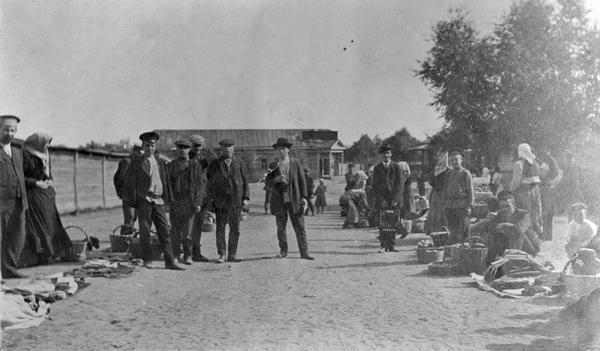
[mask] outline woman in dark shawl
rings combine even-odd
[[[63,257],[67,249],[72,246],[71,240],[63,227],[55,202],[55,192],[48,150],[52,137],[43,133],[34,133],[26,139],[23,145],[23,164],[29,207],[26,213],[26,246],[22,260],[24,264],[44,264],[53,259]]]

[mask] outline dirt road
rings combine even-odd
[[[399,253],[377,253],[379,245],[374,230],[352,229],[343,230],[337,206],[330,206],[328,213],[306,218],[310,250],[316,261],[300,260],[293,231],[289,229],[290,256],[284,260],[273,258],[278,251],[274,217],[262,215],[262,192],[257,185],[252,187],[253,213],[243,224],[239,248],[240,263],[196,263],[183,272],[140,268],[129,277],[121,279],[92,278],[89,286],[68,299],[54,304],[48,321],[35,328],[3,332],[2,343],[6,350],[351,350],[391,349],[396,350],[569,350],[575,341],[554,318],[565,302],[558,299],[502,299],[473,287],[469,277],[434,277],[426,274],[426,265],[417,264],[414,247],[424,235],[414,234],[399,242]],[[82,225],[107,243],[109,231],[121,222],[119,210],[111,210],[64,218],[64,222]],[[559,257],[564,240],[565,220],[558,218],[554,243],[544,243],[543,258]],[[38,276],[74,268],[64,264],[22,270],[27,274]],[[202,239],[203,253],[212,259],[216,258],[214,233],[206,233]],[[330,182],[329,205],[335,205],[341,188],[338,181]]]

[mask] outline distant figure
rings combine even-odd
[[[367,195],[365,189],[367,179],[367,175],[362,171],[357,171],[359,180],[355,188],[346,191],[342,196],[340,200],[342,202],[347,206],[348,210],[347,216],[343,226],[344,229],[351,228],[364,228],[368,226],[367,214],[371,211],[367,199]]]
[[[584,201],[583,188],[582,190],[583,177],[580,165],[575,162],[575,157],[573,153],[569,152],[565,155],[566,163],[563,168],[563,178],[559,187],[558,191],[561,202],[560,206],[561,212],[567,212],[570,216],[570,206],[575,203]],[[571,216],[567,220],[572,221]]]
[[[316,189],[315,193],[316,197],[315,206],[318,214],[319,213],[324,213],[324,211],[326,204],[326,196],[327,188],[325,184],[323,179],[319,179],[319,184]]]
[[[426,189],[425,186],[425,178],[424,173],[422,169],[419,169],[417,173],[417,177],[416,178],[418,190],[420,196],[425,196]]]
[[[348,171],[345,175],[346,185],[344,190],[346,191],[351,189],[355,187],[358,180],[357,175],[355,169],[355,165],[351,163],[348,166]]]
[[[306,177],[307,191],[307,200],[308,206],[307,210],[305,214],[307,215],[308,213],[309,208],[313,217],[315,213],[314,208],[312,201],[312,199],[314,196],[314,181],[308,169],[304,167],[305,179]]]
[[[430,185],[432,189],[429,202],[429,211],[425,225],[424,230],[426,234],[442,231],[442,228],[447,225],[443,205],[443,191],[446,177],[450,168],[448,164],[448,152],[440,152],[437,156],[437,163],[430,178]]]
[[[496,166],[490,178],[490,182],[489,184],[490,190],[495,197],[499,192],[500,192],[504,189],[501,182],[502,178],[502,174],[499,166]]]
[[[26,226],[25,212],[28,207],[23,169],[23,160],[21,150],[11,145],[17,130],[17,124],[21,121],[18,117],[10,115],[1,115],[0,120],[0,222],[1,268],[2,278],[21,278],[25,277],[16,270],[26,237],[25,224]]]
[[[443,193],[443,205],[445,209],[446,218],[450,232],[450,243],[462,243],[469,235],[469,228],[470,210],[474,203],[474,193],[471,174],[468,170],[462,167],[463,152],[455,149],[449,153],[449,162],[452,167],[446,176]]]
[[[597,231],[597,225],[587,219],[587,206],[582,203],[576,203],[571,206],[570,214],[573,220],[569,222],[568,229],[568,241],[564,248],[569,259],[581,249],[588,246],[592,238]]]
[[[563,173],[558,164],[557,160],[548,152],[540,158],[544,161],[540,164],[540,176],[541,182],[540,189],[540,193],[542,208],[542,232],[539,239],[549,241],[553,239],[553,219],[555,214],[559,208],[557,193],[557,189],[562,179]]]
[[[67,251],[72,245],[71,241],[62,224],[56,205],[56,194],[51,169],[51,165],[48,150],[52,137],[43,133],[34,133],[26,139],[23,145],[23,167],[29,207],[26,213],[27,222],[26,227],[27,237],[23,255],[31,257],[22,257],[24,263],[35,264],[46,264],[52,260],[64,257]]]
[[[515,194],[518,208],[529,212],[531,223],[531,227],[537,234],[541,233],[541,200],[539,186],[541,182],[539,177],[540,173],[538,160],[531,150],[530,145],[523,143],[518,146],[518,159],[514,164],[513,169],[513,173],[510,185],[509,190]]]
[[[134,228],[134,223],[137,217],[135,208],[127,206],[123,200],[123,195],[124,191],[123,187],[125,183],[125,179],[129,165],[131,164],[132,160],[141,156],[141,147],[137,145],[133,145],[130,155],[124,158],[119,161],[117,170],[114,175],[113,179],[114,185],[117,195],[122,201],[122,208],[124,221],[120,231],[120,235],[128,235],[133,234]]]

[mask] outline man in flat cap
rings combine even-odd
[[[283,258],[287,257],[288,251],[287,235],[286,231],[288,215],[290,219],[296,235],[299,250],[301,258],[308,260],[315,259],[309,255],[304,219],[304,213],[308,205],[308,196],[307,185],[305,175],[300,161],[289,156],[290,149],[292,145],[287,139],[280,137],[273,146],[277,153],[278,159],[277,167],[267,175],[265,182],[271,184],[272,189],[270,206],[272,214],[276,216],[277,235],[280,251],[277,257]]]
[[[144,266],[152,269],[152,252],[150,242],[150,231],[152,223],[154,223],[162,250],[166,269],[177,270],[185,270],[174,262],[172,247],[169,233],[170,229],[166,214],[166,206],[170,205],[173,199],[166,162],[155,155],[156,147],[156,142],[159,138],[158,132],[144,132],[139,137],[142,142],[143,157],[132,161],[127,173],[124,191],[124,197],[127,204],[137,209],[140,229],[140,241]]]
[[[204,187],[201,187],[198,181],[199,176],[198,173],[204,173],[199,163],[189,158],[189,153],[193,143],[186,139],[180,139],[175,142],[177,150],[177,158],[168,164],[169,177],[174,199],[171,209],[171,237],[174,257],[178,258],[179,262],[190,265],[192,262],[192,232],[195,216],[200,212],[202,204],[204,200]],[[183,257],[179,256],[183,253]]]
[[[201,238],[202,228],[209,206],[207,191],[207,176],[206,174],[208,166],[214,158],[210,157],[208,152],[204,152],[205,138],[199,135],[193,135],[188,138],[192,145],[189,154],[190,159],[197,164],[195,169],[193,178],[199,193],[202,199],[201,210],[195,214],[192,229],[192,261],[199,262],[207,262],[210,260],[201,254]]]
[[[402,204],[402,192],[404,184],[402,182],[402,171],[398,163],[392,161],[392,148],[387,144],[383,144],[378,151],[381,156],[382,161],[375,165],[373,169],[373,176],[372,189],[375,205],[378,211],[389,210],[399,210]],[[395,252],[395,240],[396,230],[385,230],[385,228],[380,230],[379,238],[381,246],[380,252]]]
[[[14,147],[11,143],[17,131],[17,124],[21,121],[18,117],[10,115],[1,115],[0,120],[0,232],[1,256],[1,268],[2,278],[20,278],[25,277],[17,272],[17,266],[25,241],[25,211],[28,207],[23,170],[23,162],[21,149]]]
[[[241,210],[242,206],[247,207],[249,203],[249,188],[246,175],[246,170],[245,166],[241,160],[234,157],[234,140],[224,139],[219,142],[220,146],[220,157],[212,162],[207,170],[209,202],[211,200],[215,209],[216,221],[216,232],[217,250],[219,257],[217,262],[221,263],[226,259],[230,262],[237,262],[241,261],[237,256],[237,249],[240,232],[240,224]],[[229,239],[227,245],[225,239],[225,227],[229,223]]]
[[[474,193],[471,172],[462,167],[463,155],[461,150],[455,149],[450,151],[449,156],[449,163],[451,167],[446,177],[444,188],[442,195],[442,201],[446,216],[450,233],[450,240],[452,244],[457,243],[462,243],[469,235],[469,226],[470,212],[474,202]]]
[[[132,146],[131,154],[119,161],[117,170],[114,175],[113,180],[117,195],[122,201],[122,206],[124,221],[120,231],[121,235],[129,235],[133,233],[133,227],[136,217],[135,208],[127,206],[123,200],[124,187],[127,171],[133,159],[141,157],[141,147],[137,145]]]

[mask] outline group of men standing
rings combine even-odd
[[[134,216],[131,209],[135,209],[139,223],[140,243],[145,267],[152,268],[152,253],[150,241],[150,227],[154,224],[167,269],[183,270],[176,262],[190,265],[194,261],[210,261],[201,254],[200,241],[203,221],[209,208],[214,210],[216,217],[216,244],[218,256],[217,262],[240,262],[237,253],[240,231],[241,210],[249,207],[249,190],[246,167],[242,161],[234,156],[234,140],[226,139],[220,140],[220,156],[216,159],[203,158],[201,151],[205,142],[204,137],[197,135],[175,141],[177,157],[169,163],[156,155],[156,144],[160,136],[154,131],[139,135],[142,142],[140,155],[135,155],[123,163],[123,167],[115,178],[115,186],[123,201],[126,228],[132,227]],[[281,137],[273,146],[277,151],[279,161],[268,177],[274,178],[277,173],[280,178],[271,180],[271,212],[276,216],[277,232],[280,249],[279,257],[287,257],[286,223],[289,215],[297,235],[301,258],[313,259],[308,253],[303,217],[308,197],[305,177],[299,161],[288,156],[292,144]],[[225,230],[229,225],[229,237],[226,241]],[[171,223],[166,218],[169,211]]]

